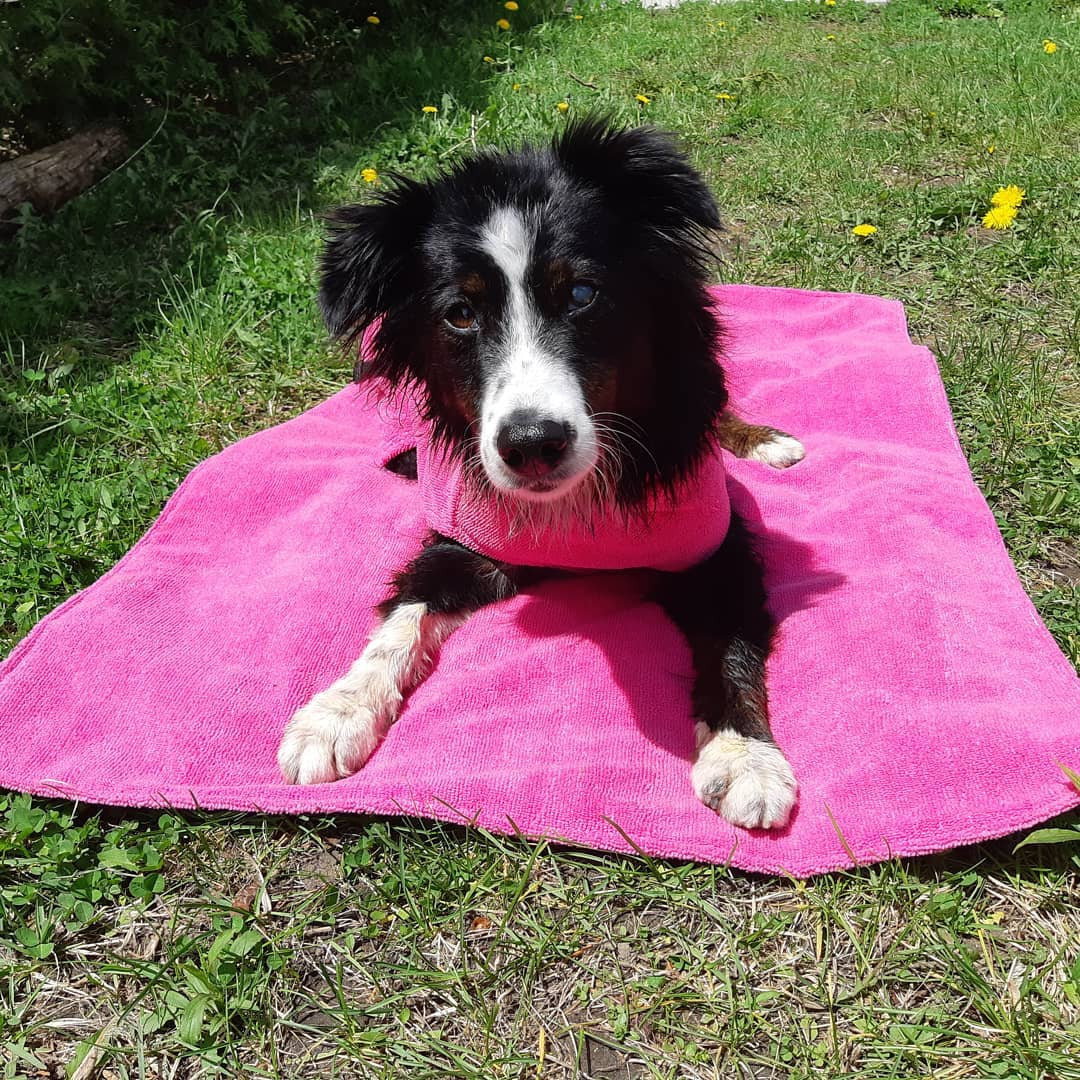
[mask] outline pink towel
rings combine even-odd
[[[448,640],[433,675],[414,692],[388,738],[358,775],[334,784],[291,788],[280,781],[274,752],[292,710],[344,672],[360,652],[390,575],[417,547],[425,525],[416,484],[379,468],[402,436],[351,386],[301,417],[243,440],[195,469],[144,538],[108,575],[43,619],[0,669],[0,784],[37,793],[124,805],[419,814],[612,850],[632,849],[800,875],[1001,836],[1078,804],[1060,763],[1080,770],[1080,684],[1024,594],[957,442],[933,358],[909,342],[900,304],[872,297],[731,286],[717,291],[731,331],[729,363],[734,400],[748,420],[775,424],[804,440],[808,459],[786,472],[728,459],[731,504],[760,535],[772,607],[782,626],[768,670],[775,732],[800,782],[800,800],[789,826],[777,833],[738,831],[696,801],[689,780],[693,750],[688,649],[660,609],[640,599],[643,574],[632,572],[545,584],[478,614]]]

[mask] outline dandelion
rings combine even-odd
[[[830,35],[826,35],[825,40],[828,41],[834,41],[836,40],[836,36],[832,34],[828,34]]]
[[[1000,205],[991,207],[982,220],[983,226],[990,229],[1003,230],[1011,226],[1017,214],[1016,206]]]
[[[378,16],[374,15],[370,15],[366,17],[366,22],[370,24],[375,26],[379,25],[381,20]]]
[[[504,5],[505,9],[512,12],[519,10],[519,4],[513,0],[508,0]]]
[[[873,235],[878,231],[876,226],[866,223],[861,223],[852,228],[852,234],[860,238],[867,238]]]
[[[493,64],[495,61],[493,57],[485,55],[482,59],[484,63]]]
[[[1025,197],[1025,190],[1015,185],[1010,185],[1000,188],[992,195],[990,208],[983,218],[982,223],[986,228],[1000,230],[1008,229],[1012,224]]]
[[[825,6],[836,6],[837,0],[824,0]]]
[[[426,114],[433,115],[437,113],[438,111],[437,107],[430,105],[423,106],[421,111]]]
[[[510,21],[504,18],[500,18],[496,23],[497,27],[505,31],[510,29],[511,26]]]
[[[644,104],[650,104],[652,99],[642,94],[638,94],[634,97],[639,103]]]
[[[512,91],[517,91],[521,89],[522,84],[518,83],[514,83],[512,86]]]
[[[556,107],[560,113],[567,113],[570,107],[566,101],[561,101],[557,103]]]
[[[720,101],[731,101],[735,100],[735,95],[725,92],[721,92],[715,94],[716,99]]]
[[[580,21],[583,19],[583,15],[579,14],[575,14],[572,18],[576,21]]]
[[[1043,51],[1048,54],[1054,54],[1058,49],[1058,45],[1053,41],[1049,39],[1044,39],[1043,44]]]
[[[1009,185],[998,189],[991,198],[991,205],[995,207],[1009,207],[1016,209],[1023,203],[1026,192],[1016,185]]]
[[[365,182],[371,184],[377,182],[379,176],[375,168],[368,167],[361,170],[361,179]]]
[[[996,149],[996,144],[989,144],[986,149],[986,154],[993,154]]]

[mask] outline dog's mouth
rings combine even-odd
[[[533,495],[538,495],[542,496],[557,492],[562,485],[556,482],[534,481],[521,485],[521,490]]]
[[[485,473],[495,489],[526,501],[551,503],[570,496],[577,490],[591,472],[591,464],[581,468],[563,470],[540,477],[526,478],[514,475],[504,468],[498,467],[492,468],[484,461]]]

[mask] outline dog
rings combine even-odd
[[[613,525],[646,521],[656,498],[675,501],[722,449],[779,468],[793,465],[805,455],[799,440],[777,429],[746,424],[730,411],[721,364],[722,331],[707,292],[713,239],[722,226],[711,190],[670,136],[651,127],[626,128],[595,118],[570,124],[547,145],[477,153],[426,183],[399,177],[374,202],[335,211],[321,262],[320,306],[330,335],[354,351],[366,330],[371,335],[361,376],[415,395],[439,453],[460,464],[476,504],[514,508],[541,533],[586,517]],[[736,827],[769,829],[785,826],[797,798],[796,780],[770,729],[764,668],[775,628],[766,607],[761,568],[744,524],[732,513],[726,531],[697,563],[680,571],[656,572],[653,596],[685,635],[695,670],[692,696],[697,754],[689,778],[699,799]],[[284,731],[277,759],[286,781],[303,784],[332,781],[360,770],[400,712],[404,696],[430,673],[441,643],[476,610],[514,595],[545,571],[486,555],[437,530],[394,579],[377,628],[350,671],[296,712]],[[386,467],[415,478],[417,453],[407,450]],[[591,525],[581,535],[601,543]]]

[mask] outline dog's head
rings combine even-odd
[[[653,485],[673,485],[691,469],[708,446],[715,419],[727,398],[716,360],[717,329],[706,291],[709,235],[720,226],[715,203],[705,183],[666,135],[648,128],[620,129],[592,119],[572,125],[549,146],[510,153],[482,152],[425,184],[399,178],[374,204],[346,207],[336,212],[323,258],[320,304],[331,334],[353,346],[365,328],[379,319],[366,369],[400,387],[416,387],[436,435],[451,452],[471,456],[475,474],[495,488],[538,503],[558,500],[598,477],[621,504],[634,503]]]

